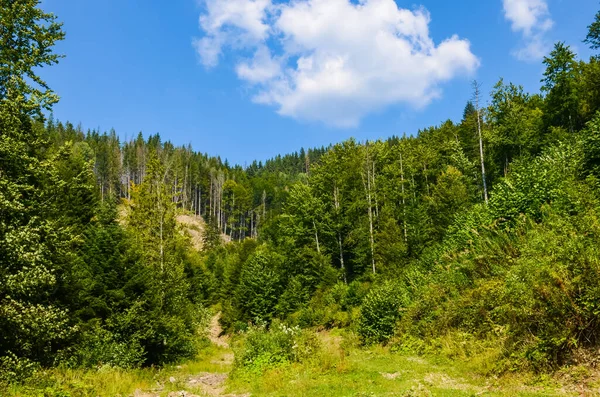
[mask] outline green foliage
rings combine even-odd
[[[89,324],[87,329],[81,337],[80,342],[76,347],[72,359],[74,366],[80,366],[89,368],[107,366],[127,369],[140,367],[144,362],[146,353],[144,348],[136,338],[123,338],[103,328],[98,324]]]
[[[583,133],[583,143],[584,167],[586,171],[598,178],[600,178],[600,113],[597,113],[595,117],[588,123],[586,128]]]
[[[237,348],[235,366],[239,369],[251,374],[259,374],[268,369],[290,363],[301,362],[313,357],[320,348],[319,343],[314,333],[302,330],[298,327],[290,327],[277,321],[268,329],[263,325],[251,327],[243,336],[241,343]]]
[[[555,44],[554,48],[549,56],[544,58],[544,63],[546,66],[543,82],[542,91],[547,94],[545,102],[546,108],[544,114],[546,126],[562,127],[572,132],[581,128],[581,120],[578,109],[578,91],[577,86],[580,69],[576,59],[575,53],[563,41]]]
[[[304,328],[309,327],[315,327],[328,329],[337,328],[352,327],[358,322],[358,308],[369,288],[369,284],[354,281],[349,285],[339,282],[332,286],[317,290],[307,304],[288,316],[291,323],[298,325]]]
[[[213,250],[219,247],[222,243],[222,239],[221,234],[214,221],[211,221],[207,223],[204,230],[203,239],[203,246],[208,250]]]
[[[240,282],[236,291],[235,299],[240,312],[241,318],[245,320],[262,322],[271,320],[275,313],[278,299],[281,292],[281,286],[279,282],[279,275],[278,268],[280,267],[281,259],[277,254],[269,251],[266,247],[263,247],[250,256],[242,268],[240,278]]]
[[[9,101],[21,104],[24,114],[41,116],[41,109],[49,109],[58,99],[36,72],[41,67],[56,64],[61,56],[53,53],[53,47],[57,41],[64,39],[65,35],[62,29],[62,24],[58,23],[54,15],[43,12],[39,6],[40,0],[26,0],[17,2],[10,0],[1,0],[0,5],[0,40],[3,44],[0,48],[0,101]]]
[[[429,206],[430,215],[434,222],[437,235],[443,236],[447,228],[453,221],[455,215],[465,209],[468,204],[469,198],[467,187],[461,172],[452,166],[448,166],[446,170],[439,175],[436,185],[432,188]]]
[[[576,146],[563,144],[548,148],[543,154],[531,161],[518,162],[513,165],[514,169],[510,177],[500,182],[495,188],[493,196],[490,201],[490,209],[494,217],[503,220],[514,220],[522,214],[526,214],[537,220],[541,219],[542,206],[547,203],[551,203],[567,212],[574,210],[578,202],[571,187],[580,183],[576,179],[581,163],[581,153]]]
[[[408,304],[404,291],[392,283],[388,282],[374,287],[365,297],[360,308],[361,312],[360,321],[358,327],[358,332],[364,344],[387,342],[394,334],[396,324],[401,317],[401,311]]]
[[[440,331],[466,333],[480,339],[492,339],[503,345],[503,359],[497,360],[496,369],[503,370],[518,367],[529,367],[539,370],[566,363],[574,350],[587,344],[596,344],[597,310],[590,300],[600,286],[594,276],[598,273],[597,226],[598,199],[594,187],[578,179],[582,159],[578,148],[558,144],[531,162],[518,163],[510,174],[493,192],[489,209],[480,216],[481,208],[474,209],[472,213],[458,218],[443,244],[422,257],[420,279],[410,275],[414,295],[398,330],[403,341],[423,340],[432,346],[439,345]]]
[[[55,63],[59,57],[52,54],[52,45],[64,36],[53,16],[42,12],[37,6],[39,1],[19,2],[3,1],[0,8],[0,40],[5,44],[0,49],[0,181],[0,358],[7,365],[17,368],[26,368],[31,362],[53,363],[56,353],[69,343],[76,330],[60,300],[63,291],[62,276],[72,263],[72,250],[79,245],[78,234],[90,217],[87,199],[77,202],[77,206],[71,206],[65,199],[77,197],[90,197],[86,177],[89,173],[88,164],[73,162],[70,175],[64,175],[61,157],[69,156],[70,147],[66,147],[54,157],[45,153],[46,145],[43,126],[29,117],[41,115],[41,108],[48,108],[57,98],[34,72],[37,68]]]
[[[26,381],[33,377],[39,369],[39,364],[27,358],[20,357],[10,352],[9,354],[0,358],[0,386],[3,383],[22,382]]]
[[[600,164],[600,60],[580,61],[569,47],[559,42],[545,61],[542,95],[525,93],[521,86],[501,81],[494,87],[488,109],[478,109],[469,101],[459,124],[449,121],[420,131],[415,136],[361,143],[352,139],[326,148],[305,150],[244,168],[162,141],[158,134],[121,142],[116,132],[86,131],[51,119],[44,126],[42,112],[58,99],[36,72],[60,59],[51,49],[64,35],[54,16],[41,11],[38,0],[0,1],[0,180],[0,379],[25,379],[46,366],[131,367],[166,364],[195,354],[209,320],[205,305],[220,304],[225,330],[245,332],[237,366],[255,373],[285,363],[302,361],[316,350],[315,341],[297,328],[283,327],[278,318],[303,327],[356,329],[364,344],[388,342],[394,335],[400,350],[437,351],[452,357],[472,357],[480,347],[496,359],[498,370],[528,367],[541,370],[568,362],[577,348],[597,348],[600,329],[598,227]],[[483,203],[479,165],[482,160],[488,169],[490,200]],[[586,42],[597,50],[600,13],[589,29]],[[182,218],[191,218],[196,228],[184,230]],[[479,127],[485,152],[480,159]],[[488,348],[496,342],[502,350]]]
[[[588,26],[588,33],[584,42],[588,44],[591,48],[596,50],[600,48],[600,12],[598,12],[595,17],[594,22]]]
[[[488,109],[488,116],[491,128],[486,134],[488,138],[487,152],[490,153],[487,164],[493,176],[505,176],[508,172],[508,168],[514,159],[524,155],[529,156],[538,153],[541,146],[548,137],[543,137],[542,130],[543,102],[540,97],[536,95],[532,96],[525,93],[522,86],[516,86],[511,83],[506,85],[502,79],[495,85],[492,95],[492,101]]]

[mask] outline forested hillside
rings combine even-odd
[[[52,119],[51,107],[59,98],[43,80],[43,68],[61,60],[52,47],[65,36],[55,16],[40,11],[37,0],[0,1],[0,384],[26,381],[43,368],[145,367],[173,363],[201,351],[212,308],[222,313],[221,323],[226,333],[248,335],[235,366],[257,369],[305,359],[292,346],[311,344],[310,337],[299,342],[286,339],[299,330],[345,328],[358,336],[361,345],[386,344],[394,350],[420,354],[441,352],[466,360],[486,354],[484,368],[495,373],[525,369],[537,372],[552,371],[566,365],[597,363],[600,329],[600,58],[580,60],[570,47],[559,42],[545,59],[540,93],[526,93],[521,86],[500,79],[488,96],[475,82],[471,101],[466,98],[461,122],[448,121],[407,136],[364,142],[350,140],[324,148],[308,149],[244,167],[203,154],[190,146],[178,147],[156,135],[121,141],[116,131],[88,130]],[[180,214],[204,219],[202,250],[198,251],[177,219]],[[600,12],[584,40],[594,50],[600,49]]]

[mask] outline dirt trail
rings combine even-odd
[[[169,392],[167,397],[199,397],[203,396],[234,397],[249,397],[251,394],[225,394],[225,383],[228,377],[228,373],[222,372],[201,372],[191,375],[184,375],[176,378],[172,376],[168,382],[185,386],[183,390]],[[221,314],[219,311],[211,320],[209,327],[209,339],[214,345],[227,350],[210,361],[210,364],[222,365],[226,371],[233,362],[234,356],[229,349],[229,339],[226,335],[222,335],[223,331],[219,323]],[[162,389],[162,387],[151,392],[144,392],[139,390],[134,393],[133,397],[160,397]],[[192,392],[185,389],[194,390]]]
[[[212,317],[209,327],[209,338],[212,343],[220,347],[229,348],[229,338],[225,335],[223,335],[223,331],[220,325],[219,321],[221,316],[221,311]]]
[[[228,373],[203,372],[187,378],[187,386],[195,388],[199,388],[203,391],[205,395],[211,396],[234,397],[248,397],[249,395],[224,394],[225,390],[224,384],[228,377]],[[212,317],[209,327],[209,339],[215,345],[225,349],[229,349],[229,339],[223,332],[219,322],[221,314],[220,312]],[[210,363],[222,365],[232,365],[234,357],[232,353],[226,353],[221,356],[219,360],[214,360]]]

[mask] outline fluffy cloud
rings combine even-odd
[[[546,0],[503,0],[505,18],[511,22],[513,31],[521,33],[523,37],[523,45],[513,53],[519,59],[529,61],[533,61],[541,59],[548,51],[549,45],[545,37],[545,33],[551,29],[553,25]]]
[[[361,0],[357,3],[349,0],[294,0],[284,3],[274,3],[269,0],[206,0],[206,10],[200,18],[200,25],[205,34],[203,38],[195,40],[194,45],[206,67],[215,67],[224,48],[253,53],[249,59],[241,60],[235,69],[239,78],[256,87],[255,102],[276,106],[280,114],[300,119],[318,121],[341,127],[355,127],[365,115],[397,103],[403,103],[418,107],[425,106],[441,95],[440,84],[458,76],[474,72],[479,67],[479,59],[471,52],[469,41],[453,36],[438,44],[434,43],[429,34],[430,14],[424,9],[409,10],[398,8],[394,0]]]
[[[207,0],[205,14],[200,16],[200,27],[206,34],[203,38],[194,40],[193,44],[201,58],[202,63],[208,67],[217,66],[222,47],[227,44],[239,47],[255,46],[268,38],[269,25],[264,20],[267,14],[267,10],[271,5],[271,0]]]

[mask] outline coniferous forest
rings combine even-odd
[[[242,167],[170,142],[165,134],[122,141],[116,131],[98,131],[52,118],[52,106],[60,98],[44,81],[44,70],[62,59],[52,48],[66,35],[58,18],[41,10],[38,0],[0,1],[0,395],[45,396],[107,395],[102,386],[67,381],[62,373],[116,371],[162,371],[212,350],[210,325],[218,319],[218,339],[227,337],[235,355],[230,381],[239,386],[250,378],[305,365],[344,374],[344,365],[311,361],[328,349],[321,335],[341,335],[341,357],[357,354],[427,357],[472,364],[469,370],[491,379],[526,372],[535,377],[569,373],[571,381],[598,391],[597,366],[600,346],[600,56],[584,60],[561,41],[543,61],[544,72],[539,93],[527,93],[519,84],[500,79],[489,94],[476,84],[459,123],[449,121],[403,136],[364,142],[350,140],[326,147],[306,149]],[[594,50],[600,49],[600,14],[590,17],[589,35],[581,39]],[[337,395],[332,390],[305,395]]]

